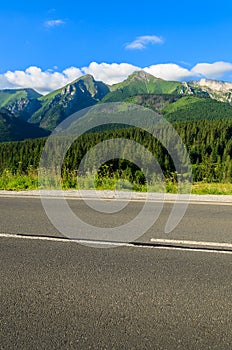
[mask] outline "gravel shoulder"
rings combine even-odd
[[[63,197],[73,199],[89,199],[87,198],[96,199],[103,199],[108,200],[113,199],[124,200],[149,200],[171,202],[175,201],[178,202],[205,202],[232,203],[232,195],[208,195],[186,194],[157,193],[132,192],[126,191],[92,190],[68,190],[64,191],[54,190],[45,190],[41,191],[37,190],[19,191],[12,191],[0,190],[0,196],[5,197],[58,197],[56,198]]]

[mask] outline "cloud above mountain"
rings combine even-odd
[[[152,65],[143,69],[145,71],[159,78],[167,80],[172,80],[176,81],[190,79],[195,78],[197,74],[193,73],[192,71],[182,67],[176,64],[170,63],[166,63],[168,64],[160,64]]]
[[[227,73],[231,73],[232,71],[232,63],[225,62],[221,61],[222,62],[216,62],[211,64],[209,63],[200,63],[196,65],[196,66],[192,68],[192,72],[198,74],[199,74],[210,79],[219,79],[225,75]]]
[[[198,63],[193,67],[188,69],[182,66],[173,63],[157,64],[146,67],[141,67],[126,63],[101,63],[92,62],[88,66],[79,68],[77,67],[70,67],[59,73],[56,69],[43,71],[41,68],[34,66],[29,67],[24,71],[20,70],[12,71],[8,71],[0,75],[0,89],[9,88],[32,88],[44,94],[61,87],[86,74],[92,74],[96,80],[99,80],[111,85],[112,84],[120,82],[124,80],[136,70],[143,70],[159,78],[167,80],[181,81],[204,78],[213,79],[222,79],[227,74],[232,74],[232,63],[226,62],[202,63]]]
[[[52,70],[42,71],[40,67],[32,66],[23,71],[17,70],[13,72],[8,70],[5,74],[0,75],[0,88],[32,88],[43,94],[47,93],[63,86],[83,75],[80,69],[75,67],[71,67],[66,69],[61,72],[57,72]]]
[[[125,80],[132,73],[137,70],[141,70],[141,68],[137,66],[126,63],[121,63],[119,64],[115,63],[109,64],[105,63],[101,63],[99,64],[95,62],[92,62],[88,67],[84,67],[80,70],[85,74],[89,74],[93,75],[96,80],[99,80],[111,85],[112,84]]]

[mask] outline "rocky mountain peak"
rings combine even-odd
[[[214,80],[202,78],[198,83],[195,84],[201,87],[205,87],[209,88],[214,91],[223,92],[225,92],[232,91],[232,83],[228,82]]]
[[[159,79],[154,76],[142,70],[138,70],[140,71],[136,71],[129,76],[128,79],[128,80],[133,79],[137,79],[141,81],[147,81],[153,79],[151,80],[156,80],[157,78],[157,80]]]

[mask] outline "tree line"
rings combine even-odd
[[[225,120],[205,120],[176,123],[172,124],[185,145],[192,164],[193,177],[193,181],[218,182],[231,182],[232,174],[232,120]],[[88,133],[81,136],[76,140],[68,150],[62,164],[62,171],[63,177],[68,177],[69,174],[77,170],[84,156],[90,149],[104,141],[117,138],[132,140],[142,145],[154,155],[163,173],[166,178],[174,179],[176,171],[174,162],[168,150],[176,148],[173,131],[173,128],[167,128],[159,131],[162,135],[162,140],[167,140],[165,145],[146,131],[136,128],[124,128]],[[37,139],[30,139],[20,142],[0,143],[0,174],[7,170],[14,174],[28,174],[32,170],[37,170],[39,166],[41,156],[46,142],[46,138],[41,138]],[[97,171],[104,176],[111,176],[114,172],[123,173],[127,176],[130,181],[144,182],[143,169],[129,160],[117,158],[109,160]],[[106,150],[104,147],[96,148],[96,153],[92,152],[92,158],[87,160],[85,165],[81,171],[84,172],[92,171],[98,165],[100,160],[104,158]],[[51,158],[58,158],[61,151],[64,139],[58,138],[54,140],[54,149],[49,152]],[[134,145],[130,151],[135,159],[147,156],[137,149]],[[121,147],[128,147],[125,141],[121,141]]]

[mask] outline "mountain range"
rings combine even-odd
[[[150,108],[164,115],[169,121],[174,122],[192,120],[232,118],[232,83],[213,80],[202,79],[198,81],[183,82],[167,81],[153,76],[143,71],[136,71],[128,77],[125,81],[110,86],[100,81],[96,81],[91,75],[85,75],[60,89],[54,91],[44,96],[31,89],[14,89],[0,90],[0,142],[45,136],[49,134],[60,122],[75,112],[98,103],[123,101],[142,105]]]

